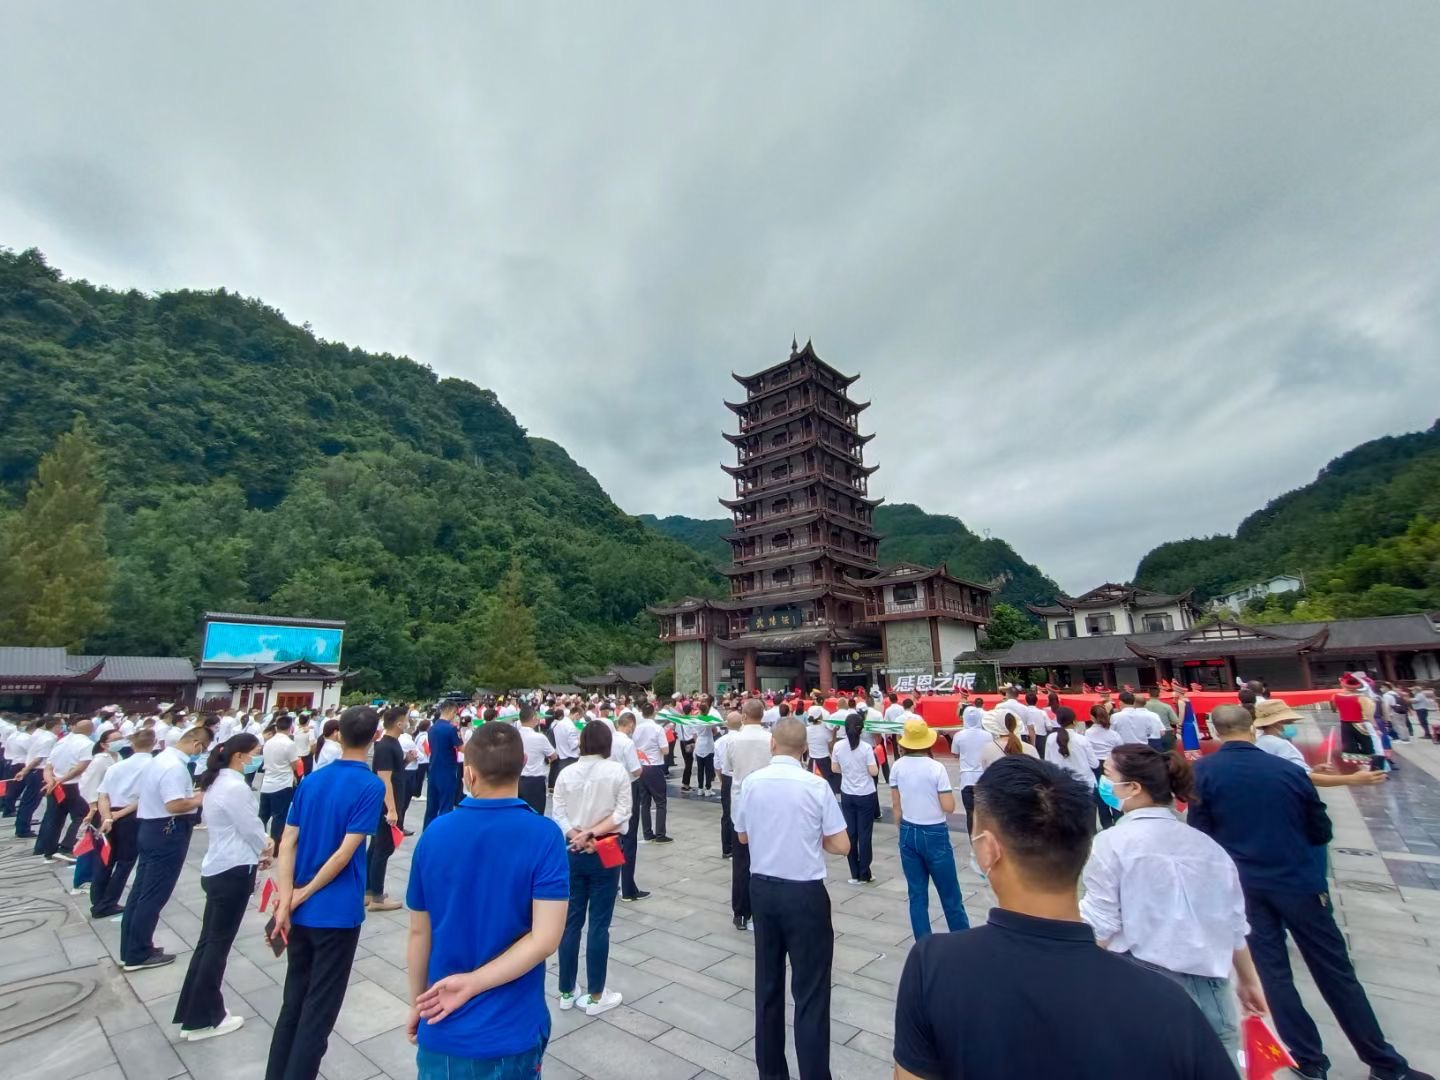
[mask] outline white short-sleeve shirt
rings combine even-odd
[[[872,746],[863,740],[852,751],[848,738],[843,736],[836,743],[833,750],[833,757],[841,775],[841,793],[858,796],[870,795],[876,792],[875,780],[868,770],[877,763]]]
[[[161,819],[174,816],[165,808],[168,802],[189,797],[193,794],[194,784],[188,768],[188,757],[175,747],[169,747],[156,756],[150,767],[146,768],[141,776],[138,788],[138,805],[137,816],[141,819]]]
[[[795,881],[824,880],[826,873],[822,839],[845,831],[845,821],[828,783],[804,768],[796,758],[776,755],[769,765],[747,775],[731,815],[735,831],[746,835],[749,846],[752,873]]]
[[[946,816],[940,805],[939,794],[952,791],[953,787],[948,772],[941,763],[929,757],[912,754],[904,756],[891,767],[890,785],[899,791],[903,821],[915,825],[927,825],[944,824]]]

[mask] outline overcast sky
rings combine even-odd
[[[784,360],[793,333],[861,382],[876,494],[949,514],[1007,541],[1073,592],[1128,577],[1155,542],[1231,530],[1241,518],[1361,440],[1430,425],[1440,402],[1440,4],[1288,3],[973,5],[639,5],[7,4],[0,16],[0,245],[41,247],[66,274],[146,289],[223,286],[262,298],[327,338],[399,353],[494,389],[530,432],[559,440],[628,511],[720,517],[731,377]]]

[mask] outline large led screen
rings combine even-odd
[[[338,665],[340,661],[343,629],[222,622],[210,622],[207,627],[202,660],[208,663],[243,663],[252,664],[283,663],[303,659],[317,664]]]

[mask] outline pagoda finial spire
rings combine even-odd
[[[792,334],[792,347],[791,356],[794,357],[798,352],[798,337],[794,334]]]

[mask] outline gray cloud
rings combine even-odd
[[[841,369],[863,372],[878,494],[950,513],[1006,539],[1072,590],[1129,576],[1143,551],[1163,540],[1220,531],[1362,439],[1429,424],[1440,396],[1440,137],[1439,8],[1423,1],[1390,5],[1296,4],[1048,6],[990,17],[916,7],[756,5],[662,13],[652,6],[567,7],[427,5],[422,13],[369,5],[249,5],[243,13],[194,5],[11,7],[0,90],[12,104],[0,150],[0,243],[41,246],[68,273],[140,288],[222,285],[264,298],[329,338],[401,353],[493,388],[532,432],[559,440],[630,511],[717,516],[730,376],[781,360],[795,331]]]

